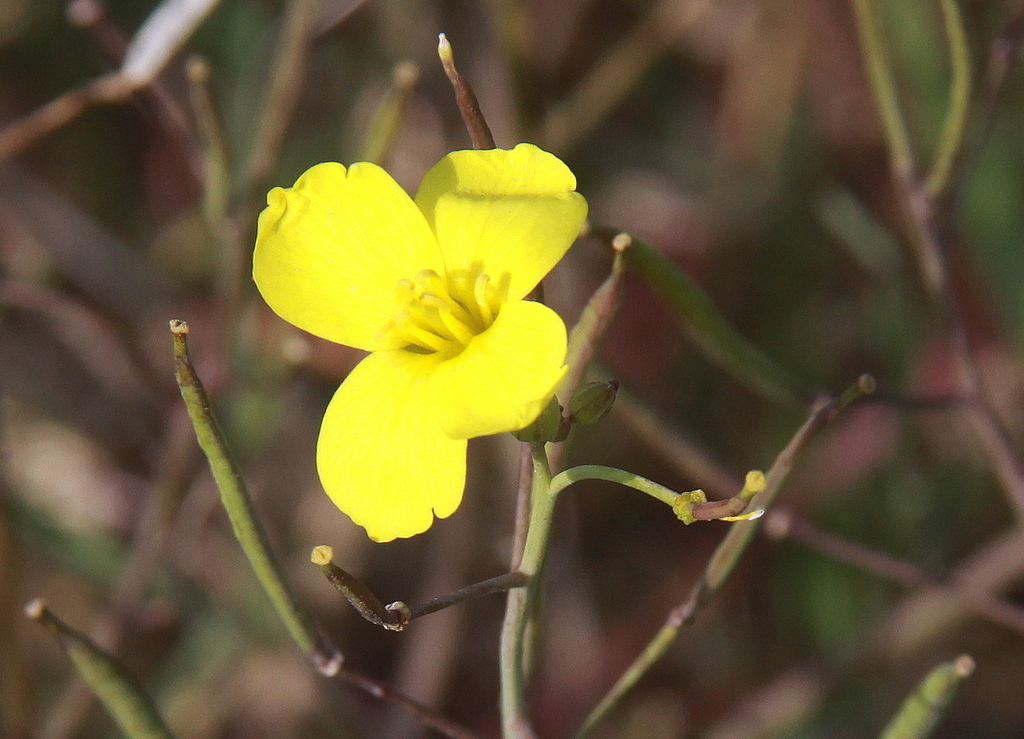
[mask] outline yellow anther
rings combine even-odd
[[[489,327],[494,319],[494,314],[488,302],[488,291],[490,279],[488,275],[481,273],[476,277],[473,288],[475,305],[476,305],[480,314],[484,327]]]
[[[468,269],[453,270],[442,277],[433,269],[424,269],[417,273],[414,279],[403,278],[396,281],[396,303],[403,308],[377,332],[380,338],[390,337],[399,344],[453,356],[466,347],[474,337],[487,329],[495,319],[508,287],[507,275],[503,276],[500,285],[495,285],[488,275],[482,273],[478,264]]]

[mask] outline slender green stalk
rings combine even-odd
[[[808,418],[777,457],[766,474],[764,488],[752,497],[750,507],[766,510],[771,506],[794,465],[798,455],[805,447],[809,440],[841,410],[856,400],[874,391],[876,382],[870,376],[865,375],[838,397],[830,401],[820,400],[815,404]],[[735,523],[713,554],[706,567],[702,580],[704,589],[712,592],[717,590],[729,575],[760,525],[759,519]]]
[[[187,60],[186,69],[189,97],[197,128],[199,149],[203,165],[203,212],[208,224],[215,233],[225,219],[229,208],[230,192],[229,159],[226,146],[209,87],[210,66],[205,59],[194,56]]]
[[[670,304],[682,326],[706,356],[751,390],[762,396],[787,405],[797,404],[807,393],[799,382],[787,371],[750,342],[730,325],[701,287],[663,254],[641,240],[633,238],[630,247],[623,252],[627,265],[633,269]],[[617,235],[618,231],[602,228],[593,230],[597,236]]]
[[[317,4],[315,0],[289,0],[282,23],[282,28],[266,88],[266,95],[261,105],[259,117],[249,152],[248,167],[244,184],[245,192],[256,189],[268,176],[277,158],[288,124],[295,110],[306,69],[313,16]]]
[[[525,688],[528,657],[525,644],[530,611],[536,601],[540,570],[546,548],[554,505],[559,493],[570,485],[581,480],[594,479],[615,482],[642,492],[671,507],[682,518],[681,510],[685,510],[689,521],[697,520],[692,514],[693,508],[705,503],[704,495],[700,490],[681,494],[641,476],[615,468],[597,465],[582,465],[565,470],[552,478],[543,444],[533,444],[533,470],[529,527],[522,557],[518,570],[510,575],[529,577],[524,590],[510,592],[502,633],[500,660],[503,730],[505,739],[527,739],[533,737],[526,712]],[[735,511],[730,510],[722,515],[739,512],[763,485],[763,476],[758,472],[747,476],[747,484],[735,500],[739,503]],[[647,650],[660,655],[675,636],[665,634],[665,645],[649,645]],[[717,506],[719,501],[705,505]],[[647,667],[636,667],[641,672]]]
[[[409,96],[419,77],[419,68],[412,61],[403,61],[396,64],[392,70],[391,85],[378,106],[368,127],[361,154],[360,160],[383,165],[392,148],[404,118]]]
[[[714,594],[731,572],[756,531],[760,521],[742,520],[731,525],[727,534],[712,555],[701,578],[695,583],[685,601],[672,610],[658,633],[587,717],[572,739],[583,739],[660,658],[674,641],[683,625],[693,619],[697,612]],[[779,454],[762,481],[756,473],[747,476],[743,491],[737,497],[750,499],[748,508],[766,509],[776,497],[798,454],[817,431],[850,403],[874,390],[874,380],[865,374],[856,384],[832,401],[820,400],[816,402],[808,418],[784,449]],[[758,490],[750,497],[747,493]]]
[[[874,0],[853,0],[858,31],[868,79],[882,123],[893,169],[907,179],[912,177],[914,161],[910,140],[898,100],[897,92],[886,50],[880,22],[874,4]]]
[[[569,401],[585,374],[618,307],[625,270],[623,254],[632,244],[632,237],[624,233],[613,235],[610,242],[614,251],[611,273],[592,295],[569,335],[566,363],[569,369],[559,386],[557,395],[565,402]]]
[[[206,456],[234,532],[257,577],[292,637],[309,656],[319,671],[328,676],[336,674],[342,663],[342,655],[319,634],[310,617],[296,597],[279,562],[274,556],[265,532],[257,516],[243,480],[230,455],[210,406],[205,390],[189,359],[186,340],[188,327],[184,321],[170,321],[174,345],[176,379],[194,427],[199,444]]]
[[[923,739],[930,734],[942,716],[962,681],[974,671],[974,661],[969,655],[962,655],[950,662],[944,663],[933,669],[924,679],[913,693],[907,697],[899,711],[882,733],[879,739]]]
[[[551,480],[551,495],[555,496],[570,485],[576,482],[589,479],[602,480],[617,483],[634,489],[649,495],[671,507],[675,505],[680,494],[666,487],[641,476],[620,469],[597,465],[582,465],[562,471]]]
[[[951,71],[951,81],[949,95],[949,105],[933,163],[924,182],[924,191],[933,198],[946,188],[955,161],[959,153],[967,123],[971,91],[970,58],[963,21],[956,0],[940,0],[946,35],[948,40]]]
[[[48,609],[42,601],[37,599],[29,603],[25,609],[26,616],[40,623],[53,633],[67,654],[79,675],[102,702],[121,730],[128,739],[173,739],[173,736],[157,712],[154,704],[138,683],[130,677],[116,661],[102,650],[86,636],[67,625]]]
[[[525,588],[510,589],[502,630],[499,657],[502,727],[504,739],[531,739],[535,736],[530,724],[526,707],[526,637],[530,611],[537,597],[540,580],[539,576],[547,546],[556,496],[552,489],[551,473],[543,443],[533,443],[531,447],[533,465],[528,530],[522,555],[517,571],[530,579]]]
[[[618,703],[623,697],[640,679],[647,671],[665,652],[674,641],[681,627],[690,613],[696,611],[697,605],[693,599],[697,597],[694,589],[687,601],[673,609],[665,623],[639,656],[630,666],[586,718],[572,739],[585,739],[593,729]]]

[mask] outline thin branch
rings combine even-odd
[[[0,130],[0,161],[8,158],[31,145],[38,139],[62,127],[73,120],[92,104],[121,102],[131,94],[132,90],[129,84],[120,74],[115,72],[90,81],[63,94],[33,112],[11,122]]]
[[[776,510],[769,513],[765,526],[766,533],[773,539],[792,539],[826,556],[851,565],[913,590],[931,590],[945,597],[958,601],[981,617],[1024,634],[1024,610],[994,596],[964,589],[955,583],[943,582],[917,567],[889,555],[868,548],[820,529],[808,521],[786,510]]]
[[[102,650],[87,636],[71,628],[50,611],[41,600],[35,599],[26,606],[25,615],[50,630],[64,649],[78,673],[100,699],[123,733],[130,739],[173,739],[172,735],[159,715],[152,701],[137,682],[108,654]]]
[[[445,72],[453,88],[460,114],[475,149],[491,149],[495,147],[495,141],[482,113],[476,96],[468,82],[456,69],[452,47],[443,32],[439,37],[438,54]]]
[[[290,0],[285,13],[281,33],[271,69],[271,76],[266,86],[267,92],[261,105],[257,128],[250,147],[244,182],[245,193],[255,191],[266,180],[277,159],[287,127],[296,108],[296,104],[305,74],[310,43],[312,36],[312,16],[317,3],[313,0]]]
[[[895,82],[892,73],[880,20],[875,7],[875,0],[853,0],[858,32],[868,77],[889,148],[890,163],[894,172],[907,179],[914,175],[914,157],[909,135],[899,103]]]
[[[880,735],[880,739],[924,739],[930,735],[947,708],[962,681],[973,673],[975,666],[974,660],[964,653],[951,662],[944,663],[933,669],[906,699],[896,715]]]
[[[263,527],[257,516],[243,479],[229,452],[212,411],[204,388],[190,361],[186,342],[189,327],[184,321],[170,321],[174,346],[175,376],[193,424],[198,441],[206,456],[236,537],[262,586],[289,632],[319,671],[328,676],[335,674],[341,665],[342,656],[316,629],[309,614],[296,597],[279,561],[274,555]]]
[[[337,674],[336,678],[363,691],[372,696],[401,707],[419,719],[423,724],[432,728],[451,739],[480,739],[466,727],[448,719],[436,711],[403,694],[392,689],[385,684],[343,667]]]
[[[585,719],[573,739],[583,739],[623,698],[661,657],[675,640],[684,624],[691,622],[701,608],[714,595],[731,572],[756,532],[760,521],[755,519],[732,523],[725,537],[711,556],[702,575],[691,589],[686,599],[673,609],[656,635]],[[831,400],[819,399],[814,405],[808,418],[777,457],[765,476],[765,488],[751,498],[750,508],[768,509],[779,492],[797,457],[812,437],[844,408],[873,390],[873,381],[865,376],[840,396]]]
[[[711,0],[660,0],[587,74],[567,100],[551,109],[542,123],[539,135],[541,145],[554,151],[564,152],[575,147],[634,89],[637,82],[663,54],[685,34],[712,6]]]
[[[972,341],[956,293],[951,289],[945,255],[935,217],[935,204],[916,177],[916,165],[896,99],[896,90],[884,51],[881,33],[871,0],[854,0],[868,74],[884,126],[890,157],[891,174],[902,212],[908,227],[907,237],[916,256],[921,278],[941,322],[941,326],[956,361],[958,391],[971,401],[969,415],[978,438],[1019,520],[1024,522],[1024,466],[1005,426],[995,409],[978,366]]]
[[[412,620],[469,600],[526,586],[530,578],[521,572],[509,572],[462,588],[448,595],[435,598],[414,607],[409,608],[407,619]],[[395,610],[396,604],[392,604],[387,608]]]
[[[951,71],[951,79],[949,95],[949,105],[934,159],[924,183],[924,190],[931,197],[935,197],[946,188],[955,161],[961,149],[968,118],[971,92],[970,57],[963,21],[956,0],[940,0],[946,35],[948,40]]]
[[[407,60],[398,62],[392,69],[390,86],[379,103],[367,129],[362,146],[360,161],[372,162],[383,166],[392,149],[404,119],[410,96],[419,78],[420,71],[415,63]]]

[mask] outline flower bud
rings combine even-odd
[[[570,418],[575,422],[585,425],[590,425],[596,423],[605,417],[610,411],[614,402],[619,384],[617,380],[588,383],[579,388],[570,400],[569,407]]]
[[[512,432],[514,436],[522,442],[553,442],[562,441],[567,437],[568,425],[562,417],[562,409],[554,396],[545,408],[534,422],[521,430]]]

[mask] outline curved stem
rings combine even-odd
[[[212,474],[236,537],[256,576],[292,637],[309,657],[320,672],[328,676],[336,674],[341,665],[342,656],[319,632],[308,613],[296,596],[279,560],[275,557],[239,470],[232,459],[210,407],[210,402],[189,357],[186,339],[189,328],[184,321],[174,320],[170,322],[173,341],[176,379],[194,428],[198,442],[208,460]]]
[[[956,0],[940,0],[949,46],[951,78],[948,108],[934,160],[924,183],[924,191],[933,198],[945,189],[950,180],[950,174],[960,150],[967,121],[971,90],[970,59],[966,36],[961,15]]]
[[[500,655],[500,674],[502,734],[505,739],[533,739],[535,735],[530,725],[526,710],[526,636],[529,614],[536,599],[540,579],[539,575],[547,545],[556,495],[552,482],[549,464],[543,443],[532,443],[531,448],[533,464],[528,531],[517,571],[530,578],[526,587],[510,590],[501,634]]]
[[[615,468],[598,465],[582,465],[562,471],[551,482],[551,495],[555,496],[570,485],[581,480],[592,479],[608,481],[624,485],[649,495],[670,506],[675,504],[680,494],[666,487],[641,476]]]
[[[905,177],[910,177],[915,163],[910,140],[898,100],[896,86],[891,69],[879,20],[873,0],[854,0],[853,2],[859,35],[867,73],[879,115],[884,128],[893,170]]]

